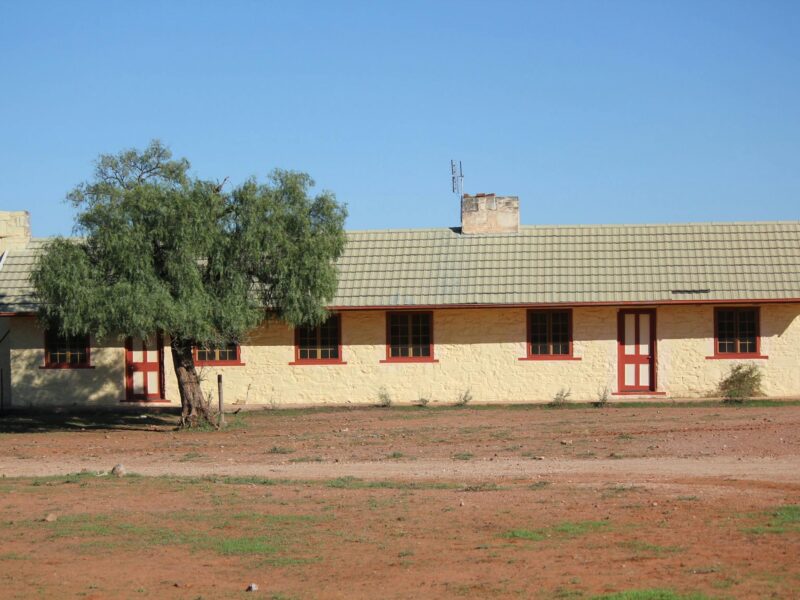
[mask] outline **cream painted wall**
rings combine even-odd
[[[216,373],[223,373],[226,403],[286,405],[307,404],[375,404],[383,388],[395,403],[413,403],[424,397],[435,403],[451,403],[468,390],[476,402],[547,402],[562,388],[571,390],[571,401],[594,401],[602,388],[617,391],[617,307],[575,308],[573,312],[574,354],[580,361],[519,361],[525,352],[525,309],[451,309],[434,311],[435,363],[389,364],[380,362],[386,358],[384,311],[342,312],[343,365],[291,366],[294,355],[292,330],[279,323],[267,323],[253,332],[242,350],[244,366],[207,368],[203,371],[207,393],[216,394]],[[672,397],[694,398],[707,396],[735,360],[708,360],[713,353],[713,307],[705,305],[658,307],[657,312],[657,388]],[[764,391],[771,396],[800,396],[800,304],[761,306],[762,351],[770,359],[754,361],[764,369]],[[168,397],[175,397],[178,391],[173,378],[168,377]]]
[[[434,311],[435,363],[387,364],[386,360],[384,311],[342,312],[343,365],[290,365],[294,358],[293,331],[279,322],[267,322],[252,332],[241,350],[243,366],[207,367],[200,370],[205,391],[215,397],[217,373],[223,373],[226,404],[255,405],[351,405],[376,404],[383,389],[395,403],[414,403],[424,396],[434,404],[453,403],[468,390],[474,403],[509,402],[547,402],[562,388],[571,390],[571,401],[593,401],[601,389],[617,390],[617,307],[590,307],[573,309],[574,354],[580,361],[519,361],[525,352],[526,309],[447,309]],[[93,348],[92,357],[97,369],[72,371],[40,370],[43,361],[42,334],[32,319],[13,319],[11,350],[14,405],[97,404],[117,405],[124,396],[124,351],[120,345]],[[707,305],[657,307],[657,389],[679,399],[707,396],[735,360],[708,360],[713,353],[713,306]],[[764,370],[764,391],[770,396],[800,396],[800,304],[771,304],[761,306],[762,353],[770,358],[756,361]],[[166,396],[175,405],[179,399],[169,348],[165,350]]]
[[[124,398],[124,349],[118,341],[105,342],[92,339],[91,362],[94,368],[86,369],[43,369],[44,361],[44,334],[34,317],[15,317],[8,320],[11,326],[10,341],[10,358],[12,375],[11,406],[16,407],[47,406],[87,406],[118,405]]]

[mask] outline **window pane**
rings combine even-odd
[[[751,309],[744,309],[737,311],[738,325],[739,352],[744,353],[756,353],[756,311]]]
[[[559,355],[565,355],[569,354],[569,314],[564,311],[560,312],[555,312],[551,313],[551,318],[552,354]]]
[[[531,355],[568,355],[570,351],[570,316],[568,311],[531,311],[529,315],[530,331],[529,330],[530,351]]]
[[[52,333],[47,333],[45,340],[45,349],[46,363],[52,365],[83,365],[88,364],[88,356],[89,336],[62,336]]]
[[[299,328],[297,336],[298,342],[298,357],[302,360],[322,360],[339,359],[339,346],[340,342],[339,335],[340,331],[338,315],[334,315],[317,327],[311,327]]]
[[[391,357],[407,357],[409,354],[410,339],[409,326],[409,314],[392,314],[390,318],[389,334],[390,354]]]
[[[531,342],[531,353],[537,355],[549,354],[548,336],[549,324],[549,314],[545,312],[532,312],[530,316],[530,324],[531,330],[530,334]]]
[[[717,334],[718,340],[718,353],[733,353],[737,352],[736,343],[735,311],[731,310],[719,310],[717,313],[717,324],[718,330]]]
[[[206,348],[201,347],[197,349],[197,360],[200,362],[210,361],[221,362],[236,362],[238,345],[235,343],[228,343],[223,347],[214,346]]]

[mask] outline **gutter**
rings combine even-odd
[[[672,300],[637,301],[564,302],[538,303],[485,303],[417,304],[401,305],[327,306],[327,310],[336,311],[399,310],[465,309],[476,308],[532,308],[565,307],[624,306],[641,306],[702,305],[738,304],[742,305],[761,304],[800,303],[800,297],[778,298],[720,299]]]

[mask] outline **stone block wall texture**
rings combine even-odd
[[[396,404],[414,403],[425,397],[434,405],[454,403],[467,391],[475,403],[549,402],[560,389],[571,390],[571,401],[592,401],[604,387],[612,393],[617,390],[617,307],[577,307],[573,313],[574,361],[520,361],[525,356],[526,312],[523,308],[449,309],[433,310],[435,363],[382,363],[386,358],[384,311],[348,311],[342,313],[343,365],[289,365],[294,359],[294,331],[282,323],[270,321],[251,332],[241,349],[242,366],[200,368],[205,392],[216,398],[216,374],[223,373],[226,404],[282,406],[297,405],[375,405],[384,390]],[[9,346],[14,406],[117,405],[124,397],[124,350],[120,341],[93,342],[92,357],[95,370],[39,370],[44,361],[43,334],[32,318],[13,318]],[[713,305],[687,305],[657,307],[657,389],[674,398],[702,398],[713,392],[717,384],[733,363],[749,361],[707,359],[713,355]],[[769,358],[754,360],[764,371],[764,392],[771,397],[800,397],[800,304],[768,304],[761,307],[761,351]],[[165,349],[166,397],[173,405],[180,403],[170,353]]]

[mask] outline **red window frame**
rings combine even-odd
[[[529,309],[526,313],[526,356],[519,359],[520,360],[548,361],[555,360],[581,360],[581,357],[575,357],[573,353],[574,349],[573,340],[573,311],[569,308],[561,309]],[[532,333],[532,319],[534,314],[547,314],[551,315],[555,313],[566,313],[567,317],[568,337],[568,354],[537,354],[532,351],[533,346]],[[552,337],[550,333],[548,344],[552,349]],[[549,322],[552,328],[552,315]]]
[[[385,314],[386,340],[385,338],[386,352],[386,358],[380,363],[434,363],[439,361],[435,357],[435,338],[434,317],[432,311],[390,311]],[[395,357],[391,356],[391,318],[398,315],[408,316],[413,315],[426,315],[429,319],[429,327],[430,335],[428,356],[421,356]]]
[[[45,331],[44,336],[44,365],[39,368],[48,369],[87,369],[94,368],[91,364],[91,336],[87,334],[84,336],[63,336],[57,333],[49,331]],[[59,338],[66,338],[84,342],[84,345],[75,344],[76,348],[82,346],[82,354],[85,354],[85,361],[75,363],[69,362],[55,362],[51,360],[51,356],[53,341]]]
[[[769,357],[761,354],[761,324],[760,307],[748,306],[741,306],[727,307],[714,307],[714,351],[712,356],[706,357],[709,359],[738,359],[742,358],[757,359],[765,359]],[[719,328],[720,312],[724,311],[733,312],[738,315],[738,313],[746,311],[755,313],[755,343],[756,347],[755,352],[742,352],[738,351],[740,340],[738,332],[738,316],[735,317],[735,342],[737,346],[737,351],[733,352],[720,352]]]
[[[342,350],[342,319],[340,314],[332,314],[328,319],[335,319],[337,328],[337,348],[338,358],[300,358],[300,338],[301,328],[296,327],[294,330],[294,360],[288,364],[293,365],[344,365]],[[320,327],[318,325],[316,328],[318,343],[320,339]]]
[[[217,359],[207,360],[201,360],[199,357],[199,351],[202,350],[198,347],[193,347],[193,356],[195,365],[200,367],[211,366],[243,366],[244,364],[241,360],[241,346],[236,342],[235,347],[236,354],[234,359],[227,359],[221,360]]]

